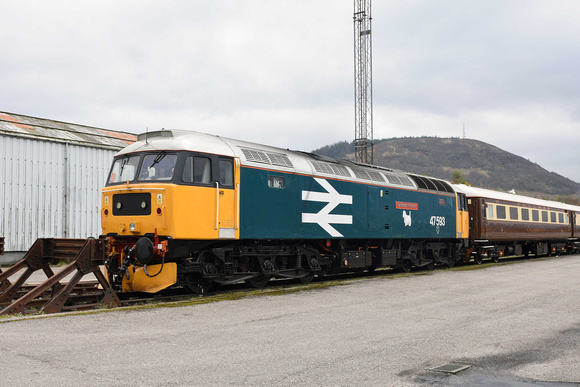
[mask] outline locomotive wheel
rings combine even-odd
[[[271,278],[271,276],[262,274],[257,277],[245,280],[245,283],[255,288],[262,288],[266,286]]]
[[[314,273],[310,272],[307,276],[299,278],[300,282],[304,284],[307,284],[311,282],[314,278]]]
[[[426,265],[425,266],[426,269],[430,271],[434,270],[435,266],[435,262],[434,260],[432,261]]]
[[[498,263],[499,261],[499,256],[494,256],[496,255],[492,256],[492,260],[494,263]]]
[[[449,260],[449,261],[445,263],[445,264],[447,268],[451,268],[455,266],[455,261],[453,260]]]
[[[213,284],[211,281],[203,279],[199,279],[199,280],[195,282],[191,282],[184,286],[186,290],[194,294],[202,294],[206,293],[212,288]]]
[[[411,260],[405,259],[407,260],[403,260],[403,261],[399,267],[400,268],[402,272],[409,273],[411,270],[413,266],[413,264]]]
[[[481,254],[479,253],[477,253],[474,258],[475,263],[479,265],[481,265],[483,261],[483,258]]]

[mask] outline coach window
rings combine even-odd
[[[529,221],[529,209],[523,208],[522,210],[521,208],[521,212],[522,220],[525,221]]]
[[[557,221],[556,217],[556,213],[554,212],[550,212],[550,222],[552,223],[556,223]]]
[[[542,211],[542,222],[546,222],[547,224],[548,220],[548,212],[546,211]]]
[[[502,206],[498,205],[497,208],[497,218],[500,219],[506,219],[506,210],[505,206]]]
[[[228,187],[233,187],[234,182],[233,163],[231,160],[220,159],[219,162],[220,173],[220,177],[219,181],[221,186]]]
[[[562,213],[558,213],[558,222],[560,223],[564,223],[564,214]]]
[[[518,214],[518,208],[516,207],[510,207],[510,219],[513,220],[517,220],[519,219]]]
[[[539,211],[537,210],[532,210],[532,219],[534,222],[538,222],[539,220]]]
[[[494,211],[493,206],[494,205],[490,204],[488,206],[488,218],[493,218],[494,216]]]

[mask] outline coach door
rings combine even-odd
[[[216,204],[216,222],[215,227],[218,232],[219,239],[234,239],[239,238],[239,174],[240,163],[238,158],[218,157],[217,162],[218,164],[216,170],[218,174],[215,184]]]

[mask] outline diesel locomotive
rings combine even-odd
[[[432,268],[436,264],[451,266],[474,257],[476,261],[513,253],[540,254],[562,249],[577,250],[579,208],[556,203],[458,186],[439,179],[297,151],[293,151],[189,131],[163,130],[139,135],[137,142],[128,146],[115,156],[102,196],[101,222],[103,237],[109,242],[105,276],[118,291],[156,292],[171,286],[181,286],[195,293],[207,292],[212,285],[244,281],[255,287],[264,287],[271,278],[292,278],[307,283],[317,275],[395,267],[407,271],[414,267]],[[512,217],[512,207],[518,210],[518,218]],[[507,217],[500,217],[502,205]]]

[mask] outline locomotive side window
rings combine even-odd
[[[182,181],[188,183],[193,183],[193,157],[189,155],[186,159],[182,175]]]
[[[518,214],[518,208],[516,207],[510,207],[509,209],[510,215],[510,219],[513,220],[517,220],[519,219]]]
[[[539,220],[539,211],[537,210],[532,210],[532,219],[534,222],[538,222]]]
[[[526,221],[529,221],[529,209],[522,208],[524,209],[521,210],[522,220]]]
[[[110,175],[108,181],[110,183],[121,183],[134,180],[136,172],[140,158],[140,156],[130,156],[116,159],[111,170]]]
[[[500,219],[506,219],[506,210],[505,206],[502,206],[498,205],[497,208],[497,218]]]
[[[285,180],[283,177],[275,176],[268,176],[268,186],[271,188],[275,188],[284,189],[285,187]]]
[[[542,211],[542,222],[548,222],[548,212],[546,211]]]
[[[182,175],[182,181],[186,183],[205,184],[211,184],[211,160],[205,157],[201,157],[187,156],[184,167]]]
[[[550,212],[550,221],[551,223],[555,223],[557,222],[556,217],[556,213],[554,212]]]
[[[233,187],[234,181],[233,162],[230,160],[220,159],[219,162],[220,177],[219,178],[220,186]]]

